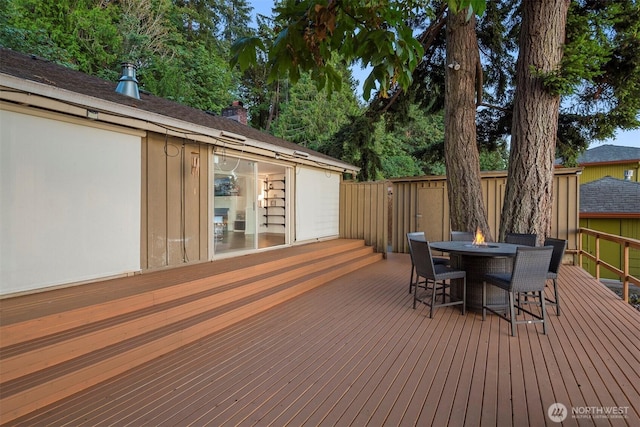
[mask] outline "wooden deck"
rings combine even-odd
[[[413,310],[408,288],[410,262],[407,254],[389,254],[389,258],[347,275],[97,385],[13,421],[9,425],[42,426],[185,426],[189,425],[358,426],[406,425],[435,426],[554,426],[546,412],[553,402],[565,404],[569,413],[563,425],[640,425],[640,314],[578,267],[563,266],[559,281],[563,305],[562,316],[556,317],[551,307],[549,335],[542,335],[540,326],[518,324],[518,338],[510,337],[508,324],[492,315],[484,323],[478,313],[469,312],[463,317],[455,307],[440,308],[430,320],[426,306]],[[603,416],[606,411],[617,411],[617,416]]]

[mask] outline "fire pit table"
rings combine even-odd
[[[489,243],[477,245],[469,241],[444,241],[442,242],[429,242],[431,249],[449,253],[452,267],[466,271],[466,294],[467,308],[478,311],[482,309],[482,287],[484,273],[511,273],[513,260],[520,245],[505,243]],[[508,305],[508,297],[506,292],[494,286],[488,286],[487,291],[487,304]],[[452,280],[451,292],[454,298],[461,294],[462,280]]]

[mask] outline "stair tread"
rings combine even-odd
[[[165,336],[193,327],[207,320],[212,319],[220,315],[252,302],[258,301],[264,298],[295,286],[301,280],[295,279],[269,289],[242,298],[208,311],[203,312],[189,318],[157,328],[151,331],[111,345],[80,356],[19,378],[2,383],[3,397],[10,396],[38,384],[49,382],[55,377],[79,370],[115,355],[122,354],[126,349],[136,347],[160,339]],[[325,270],[306,276],[307,281],[311,278],[328,274]],[[364,259],[379,260],[375,254],[358,257],[355,261]],[[334,270],[357,262],[351,261],[335,265]]]
[[[0,313],[3,326],[20,322],[43,316],[93,304],[99,304],[135,295],[143,294],[151,291],[170,287],[212,276],[249,268],[259,263],[264,264],[302,256],[319,251],[340,248],[347,251],[351,247],[364,246],[363,241],[354,239],[336,239],[304,245],[300,245],[231,258],[143,273],[132,276],[116,278],[10,298],[0,299]]]
[[[2,300],[0,336],[9,338],[0,349],[0,371],[3,375],[1,402],[5,419],[14,419],[128,370],[250,317],[341,276],[357,270],[382,259],[382,254],[376,253],[361,240],[339,239],[271,251],[266,257],[247,255],[225,262],[207,264],[181,268],[176,272],[166,271],[96,283],[95,288],[86,292],[80,287],[53,292],[50,299],[39,295],[17,301]],[[63,306],[69,311],[53,310],[46,304]],[[140,285],[136,293],[124,288]],[[126,307],[127,302],[135,302],[136,307]],[[107,292],[110,283],[117,289]],[[169,280],[155,280],[168,275]],[[27,311],[29,315],[21,315],[20,310]],[[49,326],[57,320],[61,325]],[[265,270],[259,270],[266,263]]]
[[[205,290],[131,312],[120,314],[48,335],[12,345],[0,347],[0,360],[15,356],[28,351],[32,351],[96,331],[115,326],[158,313],[196,301],[247,285],[255,282],[255,278],[244,278],[218,287]],[[264,275],[260,280],[264,281],[270,277],[276,276],[282,271],[291,269],[284,268]],[[320,259],[314,259],[295,266],[300,269],[309,264],[317,263]],[[315,273],[304,272],[299,274],[309,277],[315,274],[323,274],[322,271]],[[258,294],[247,294],[243,300]],[[343,262],[352,262],[353,258],[349,258]],[[295,282],[299,278],[294,278],[289,282]],[[333,257],[329,256],[322,259]]]

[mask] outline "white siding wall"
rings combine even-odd
[[[141,176],[141,142],[140,137],[7,111],[0,111],[0,294],[7,294],[131,272],[140,269]]]
[[[297,167],[295,180],[296,196],[295,210],[296,214],[296,240],[301,241],[331,237],[337,237],[339,233],[339,202],[340,176],[337,172],[301,167]]]

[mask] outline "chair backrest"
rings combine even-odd
[[[513,233],[507,233],[505,237],[505,242],[508,243],[535,247],[537,240],[537,234]]]
[[[426,239],[425,234],[424,232],[408,232],[407,234],[406,232],[407,239],[408,241],[412,239],[417,240],[424,240]]]
[[[413,260],[414,258],[412,247],[412,239],[415,240],[425,240],[425,236],[424,232],[410,232],[406,233],[409,251],[411,258],[412,264],[414,264]]]
[[[518,247],[513,266],[510,289],[515,292],[541,291],[545,285],[553,250],[551,246],[543,247]]]
[[[413,251],[413,261],[418,275],[427,279],[435,279],[435,269],[429,243],[425,240],[415,240],[411,239],[410,245]]]
[[[544,246],[553,246],[553,251],[549,269],[548,271],[552,273],[557,274],[560,268],[564,254],[566,250],[567,244],[566,240],[557,239],[553,238],[547,238],[544,243]]]
[[[450,238],[451,241],[473,241],[476,235],[472,232],[460,231],[451,231]]]

